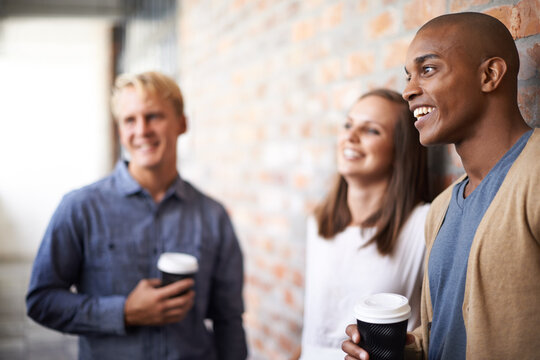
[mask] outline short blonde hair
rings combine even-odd
[[[111,107],[113,115],[117,120],[118,116],[118,100],[120,92],[127,87],[133,87],[138,92],[143,95],[150,94],[154,95],[171,102],[178,116],[184,116],[184,104],[182,94],[180,88],[173,79],[159,72],[153,71],[149,71],[136,74],[121,74],[116,78],[111,97]]]

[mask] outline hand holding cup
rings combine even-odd
[[[158,260],[157,266],[161,274],[162,286],[165,286],[177,281],[187,278],[194,278],[198,270],[198,262],[196,257],[188,254],[180,253],[167,252],[162,254]]]
[[[374,360],[399,360],[403,359],[404,353],[404,349],[407,337],[407,323],[410,316],[410,308],[407,298],[400,295],[387,293],[383,293],[363,297],[356,305],[354,310],[357,321],[356,328],[353,324],[348,326],[346,332],[352,338],[343,343],[342,349],[353,358],[364,359],[368,358]],[[355,345],[359,342],[359,346]]]

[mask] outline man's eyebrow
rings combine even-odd
[[[418,64],[425,62],[428,59],[436,59],[440,58],[438,55],[434,54],[427,54],[415,58],[414,61],[417,65]]]
[[[419,56],[414,59],[414,63],[417,64],[417,65],[422,63],[429,59],[437,59],[441,57],[435,54],[427,54],[425,55]],[[409,75],[409,73],[407,70],[406,65],[404,68],[406,74]]]

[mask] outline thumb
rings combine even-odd
[[[406,339],[406,345],[409,345],[415,342],[415,338],[412,334],[408,333]]]
[[[151,278],[153,279],[146,279],[146,283],[151,287],[159,287],[161,284],[161,280],[156,278]]]

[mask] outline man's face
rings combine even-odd
[[[424,145],[428,145],[444,143],[459,143],[470,135],[480,116],[483,103],[482,93],[480,87],[480,74],[478,70],[477,53],[468,45],[466,40],[458,29],[442,27],[432,29],[426,29],[417,34],[410,46],[407,53],[405,69],[407,75],[408,83],[403,93],[404,99],[408,101],[410,109],[414,114],[416,118],[415,126],[420,134],[420,142]]]
[[[120,139],[121,143],[131,156],[129,167],[130,171],[135,172],[146,170],[155,171],[169,167],[176,167],[176,148],[178,136],[182,134],[186,129],[184,117],[178,116],[171,102],[150,94],[143,95],[139,93],[132,87],[126,87],[120,93],[117,104],[117,117]]]

